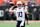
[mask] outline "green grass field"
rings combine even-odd
[[[0,27],[16,27],[16,23],[6,23],[0,22]],[[26,24],[25,27],[40,27],[40,23],[29,23],[29,25]]]

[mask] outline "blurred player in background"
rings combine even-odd
[[[25,13],[28,15],[29,14],[26,8],[27,7],[22,7],[22,3],[23,2],[19,1],[17,3],[17,9],[16,7],[13,11],[12,8],[13,10],[14,6],[11,7],[9,11],[9,12],[13,13],[14,12],[17,18],[17,26],[15,27],[21,27],[19,26],[24,27],[25,27]]]

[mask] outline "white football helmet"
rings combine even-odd
[[[20,7],[18,8],[22,7],[22,2],[20,1],[17,2],[17,7]]]

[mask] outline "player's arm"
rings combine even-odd
[[[29,15],[29,11],[27,7],[26,14]]]
[[[28,10],[28,6],[26,4],[25,6],[25,10],[26,14],[29,14]]]
[[[29,16],[28,7],[26,12],[28,19],[29,17]]]
[[[26,14],[29,15],[28,9],[27,7]]]
[[[12,6],[9,11],[10,12],[15,12],[13,10],[14,6]]]
[[[25,11],[27,15],[28,18],[29,16],[29,11],[28,13],[29,10],[27,5],[25,5]]]
[[[28,7],[28,3],[25,3],[25,7],[26,11],[25,9],[27,16],[28,18],[29,16],[29,12],[27,11],[29,11]]]

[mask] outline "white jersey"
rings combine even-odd
[[[18,21],[25,21],[25,12],[28,10],[26,8],[22,7],[21,9],[17,8],[14,9],[13,11],[14,11]]]

